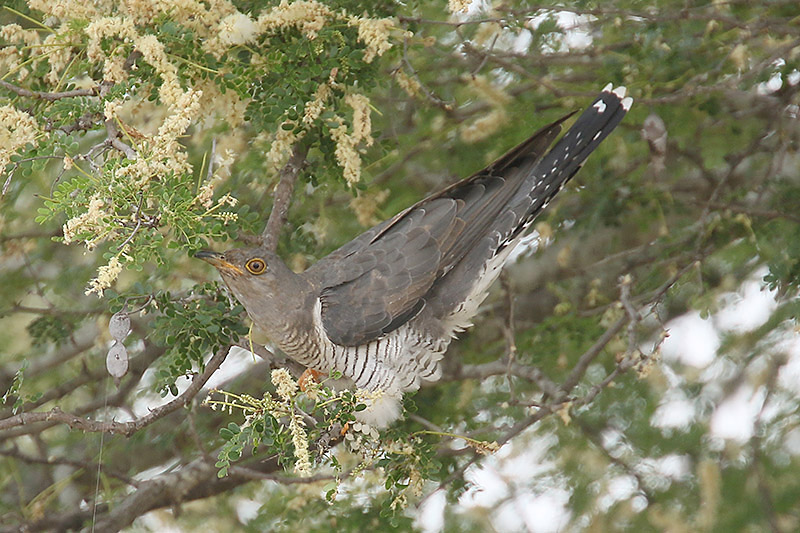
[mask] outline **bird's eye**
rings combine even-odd
[[[262,259],[258,258],[254,258],[247,261],[246,268],[251,274],[258,275],[262,273],[266,270],[266,263]]]

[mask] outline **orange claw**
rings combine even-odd
[[[298,385],[301,391],[305,392],[309,386],[309,379],[320,383],[325,374],[311,368],[307,368],[302,374],[298,380]]]

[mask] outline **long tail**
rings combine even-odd
[[[513,202],[517,205],[525,203],[527,207],[518,227],[506,241],[511,241],[526,229],[536,216],[546,207],[549,202],[580,169],[587,158],[614,129],[620,122],[632,105],[633,101],[631,97],[626,97],[626,88],[622,86],[615,88],[608,84],[589,107],[583,112],[565,135],[561,137],[549,152],[536,163],[527,180],[530,185],[526,197]]]

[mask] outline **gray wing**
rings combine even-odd
[[[452,269],[487,232],[492,230],[492,224],[517,191],[527,175],[560,131],[560,125],[568,116],[542,129],[480,172],[423,200],[387,221],[376,226],[334,252],[306,271],[321,286],[322,322],[326,333],[333,343],[349,346],[365,344],[394,330],[418,314],[425,306],[425,298],[434,283]]]

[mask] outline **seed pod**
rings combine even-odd
[[[121,342],[123,340],[130,334],[130,320],[128,314],[125,312],[121,311],[112,315],[112,316],[109,322],[109,332],[114,339]]]
[[[129,366],[128,359],[128,354],[126,348],[121,342],[117,341],[108,351],[106,363],[109,374],[117,380],[126,375]]]

